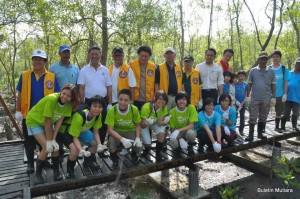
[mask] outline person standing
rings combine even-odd
[[[225,49],[223,53],[223,55],[222,59],[218,62],[217,63],[222,69],[223,72],[229,71],[232,72],[232,70],[229,64],[229,62],[233,56],[234,55],[234,51],[231,49]]]
[[[46,96],[55,92],[59,92],[60,88],[54,74],[46,70],[45,66],[47,62],[47,57],[46,53],[42,50],[35,50],[32,55],[32,68],[28,70],[21,73],[18,84],[16,90],[17,90],[16,111],[15,118],[16,116],[17,121],[22,122],[22,129],[24,137],[24,143],[25,151],[27,158],[27,172],[30,173],[34,172],[34,150],[37,143],[33,136],[28,136],[26,121],[27,114],[32,107],[37,104],[39,100]]]
[[[261,139],[267,138],[263,135],[266,124],[267,116],[268,116],[271,105],[275,105],[276,100],[275,96],[276,90],[276,82],[275,75],[273,71],[267,67],[267,63],[269,59],[267,52],[261,52],[258,57],[258,65],[250,70],[248,80],[248,87],[247,94],[246,103],[250,102],[249,113],[249,136],[244,141],[253,141],[254,129],[258,117],[258,121],[257,132],[258,133],[257,137]],[[249,96],[251,91],[251,97]]]
[[[195,69],[199,71],[202,84],[202,99],[204,100],[209,97],[214,99],[214,104],[217,104],[218,97],[223,93],[223,89],[224,79],[223,75],[222,70],[214,61],[216,54],[216,50],[212,48],[208,48],[205,52],[205,62],[203,62],[197,65]]]
[[[176,53],[174,49],[175,48],[169,47],[165,49],[164,53],[164,57],[166,60],[165,62],[158,65],[156,69],[155,88],[156,91],[162,90],[166,93],[168,94],[168,102],[167,106],[168,110],[172,109],[172,108],[176,107],[175,98],[178,92],[182,91],[182,72],[181,67],[180,65],[175,63]]]
[[[70,62],[71,51],[70,46],[66,45],[62,45],[59,47],[59,51],[60,61],[55,63],[50,66],[49,71],[54,73],[55,74],[59,84],[60,88],[67,84],[72,84],[76,85],[79,74],[79,68],[75,65]]]

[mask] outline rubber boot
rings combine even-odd
[[[279,128],[280,118],[275,118],[275,129],[273,129],[279,133],[282,133],[282,130]]]
[[[263,135],[264,131],[265,132],[264,128],[265,130],[265,123],[261,122],[258,122],[257,131],[258,135],[257,133],[257,138],[261,139],[265,139],[268,137],[264,136]]]
[[[248,137],[245,138],[245,141],[249,141],[247,142],[252,141],[253,141],[254,132],[255,124],[251,124],[250,122],[249,127],[249,133]]]
[[[75,179],[74,169],[76,164],[76,160],[74,161],[72,161],[68,159],[67,162],[67,174],[66,178],[69,179]]]
[[[293,115],[292,116],[291,121],[292,119],[292,125],[293,131],[299,131],[299,129],[297,127],[297,121],[298,117]]]
[[[161,143],[157,141],[156,144],[156,161],[159,162],[164,160],[163,155],[162,157],[161,152],[163,147],[163,143]]]
[[[132,150],[131,155],[132,161],[136,164],[138,164],[140,158],[139,157],[136,153],[136,152]]]
[[[204,150],[204,148],[203,148],[205,144],[204,145],[200,139],[199,137],[198,140],[198,152],[203,152]]]
[[[27,171],[28,175],[29,173],[33,173],[34,171],[34,161],[32,161],[28,160],[27,163]]]
[[[59,161],[59,156],[57,157],[52,157],[53,167],[54,177],[54,181],[61,181],[63,178],[61,174],[60,175],[59,167],[60,159]]]
[[[84,157],[84,159],[83,166],[87,168],[90,167],[88,168],[95,169],[99,169],[100,167],[100,165],[96,164],[96,162],[94,160],[95,156],[94,158],[95,154],[90,154],[92,155],[88,157]]]
[[[37,159],[36,164],[36,170],[34,182],[35,185],[44,183],[44,180],[42,176],[42,171],[44,167],[45,163],[45,161],[48,161],[46,160],[41,160]]]
[[[194,149],[193,148],[193,144],[189,144],[188,147],[188,155],[191,156],[195,155]]]
[[[113,170],[118,170],[118,160],[117,151],[116,151],[112,153],[110,153],[110,157],[113,163],[113,164],[112,167],[113,165]]]
[[[144,152],[143,150],[142,156],[146,158],[150,156],[149,151],[150,153],[151,148],[152,147],[148,146],[146,148],[145,146]]]
[[[281,119],[281,130],[284,131],[287,129],[285,127],[286,123],[286,119],[287,118],[283,117]]]

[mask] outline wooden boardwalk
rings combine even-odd
[[[186,151],[180,152],[180,157],[176,157],[170,148],[163,152],[163,156],[168,160],[156,163],[155,160],[155,153],[154,149],[155,143],[153,143],[153,148],[146,157],[142,157],[138,165],[131,161],[130,155],[124,156],[119,156],[119,164],[120,170],[116,171],[112,170],[112,162],[110,158],[101,158],[97,155],[97,162],[101,167],[100,169],[96,170],[87,169],[82,166],[83,158],[78,159],[75,169],[76,180],[65,180],[67,156],[66,155],[60,169],[64,176],[64,180],[59,182],[53,182],[53,172],[51,168],[46,168],[43,173],[46,182],[44,184],[36,186],[33,183],[34,174],[28,175],[26,172],[26,164],[24,161],[24,152],[23,143],[20,141],[0,143],[0,150],[1,154],[0,161],[0,198],[28,198],[68,190],[94,185],[109,182],[117,181],[120,179],[124,179],[151,173],[181,166],[192,167],[194,162],[203,160],[217,156],[219,156],[257,147],[262,145],[269,144],[282,140],[288,139],[293,137],[300,136],[300,132],[291,132],[291,127],[287,125],[287,132],[280,134],[273,131],[274,127],[273,122],[269,122],[266,131],[267,139],[263,140],[256,139],[252,142],[249,143],[243,142],[243,137],[239,136],[235,142],[236,146],[229,148],[223,148],[221,152],[217,154],[211,151],[205,151],[201,153],[197,153],[197,145],[194,146],[195,156],[188,156]],[[247,125],[244,132],[248,132]]]

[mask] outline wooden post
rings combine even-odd
[[[197,165],[193,164],[193,165],[189,167],[188,182],[189,183],[188,186],[188,192],[189,196],[193,197],[197,197],[199,192],[199,167]]]
[[[272,158],[272,165],[274,165],[275,167],[279,164],[278,163],[277,159],[280,158],[281,158],[281,143],[279,142],[275,142],[273,149]]]

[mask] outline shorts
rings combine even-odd
[[[64,145],[65,146],[68,148],[69,148],[70,144],[74,143],[73,142],[73,136],[66,132],[67,133],[60,133],[60,131],[57,135],[56,140],[59,145],[62,146]]]
[[[39,126],[31,127],[27,126],[28,136],[32,136],[40,134],[45,133],[44,128],[44,127]]]
[[[79,138],[81,142],[85,145],[90,145],[91,142],[95,141],[95,139],[93,133],[89,130],[87,130],[85,131],[81,133],[80,132]]]
[[[141,131],[141,136],[143,144],[149,144],[147,145],[151,144],[152,139],[150,135],[149,129],[148,125],[146,128],[142,128]],[[152,129],[155,134],[162,133],[166,132],[165,131],[166,126],[159,126],[156,124],[152,124],[150,127],[151,131]]]

